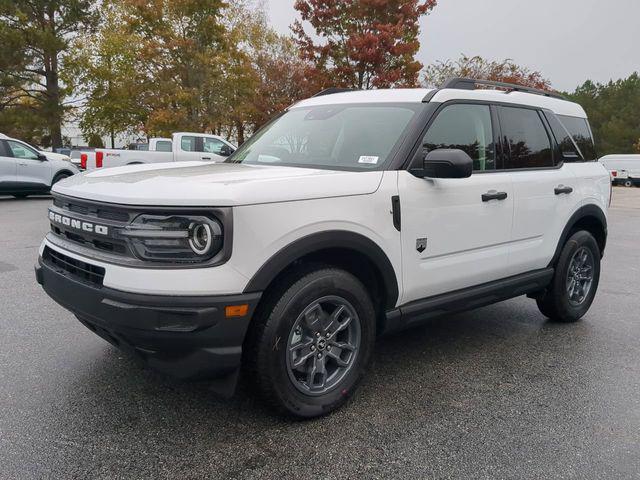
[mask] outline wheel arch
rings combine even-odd
[[[604,255],[607,239],[608,229],[606,216],[603,210],[598,206],[594,204],[589,204],[581,207],[572,215],[564,228],[560,238],[555,252],[549,266],[554,267],[566,242],[575,231],[581,230],[585,230],[592,234],[596,240],[600,249],[601,256]]]
[[[63,168],[55,173],[54,178],[62,174],[65,174],[69,176],[73,176],[74,174],[71,170],[65,169]]]
[[[386,254],[379,245],[370,239],[360,234],[348,231],[335,230],[316,233],[301,238],[284,247],[262,265],[249,282],[245,288],[244,293],[261,292],[266,290],[279,278],[291,269],[304,262],[332,265],[344,268],[353,273],[368,287],[378,289],[373,294],[383,300],[381,305],[385,310],[394,308],[399,295],[398,280],[393,265]],[[368,276],[373,273],[374,279]],[[372,298],[375,304],[376,298]]]
[[[51,180],[51,187],[55,183],[56,179],[62,175],[66,175],[66,176],[70,177],[74,175],[74,173],[70,170],[64,168],[57,171],[56,171]]]

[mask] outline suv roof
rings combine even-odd
[[[434,102],[441,103],[452,100],[463,100],[482,101],[498,103],[510,103],[548,109],[559,115],[563,115],[584,118],[588,117],[583,108],[578,104],[564,99],[557,94],[504,83],[470,79],[450,79],[439,89],[412,88],[343,91],[339,89],[330,89],[310,98],[294,104],[291,108],[297,108],[327,105],[358,103],[415,103]],[[502,90],[482,88],[475,88],[475,85],[480,86],[485,85],[509,90]]]

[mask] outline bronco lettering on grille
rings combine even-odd
[[[75,219],[50,211],[49,212],[49,218],[51,222],[75,229],[100,235],[108,235],[109,231],[109,227],[102,225],[98,225],[93,223]]]

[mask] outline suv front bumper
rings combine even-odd
[[[159,296],[124,292],[104,287],[97,287],[78,280],[63,270],[47,263],[40,257],[36,266],[37,281],[55,301],[73,313],[86,327],[122,350],[132,353],[141,358],[154,369],[181,379],[202,379],[222,377],[236,373],[241,363],[242,347],[249,323],[260,297],[260,293],[224,296]],[[226,318],[226,306],[248,305],[247,313],[242,316]]]

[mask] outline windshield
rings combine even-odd
[[[279,117],[256,134],[238,149],[227,161],[233,163],[292,166],[344,170],[373,170],[381,168],[390,160],[391,155],[403,137],[407,128],[421,106],[414,104],[359,104],[355,105],[330,105],[292,109]]]

